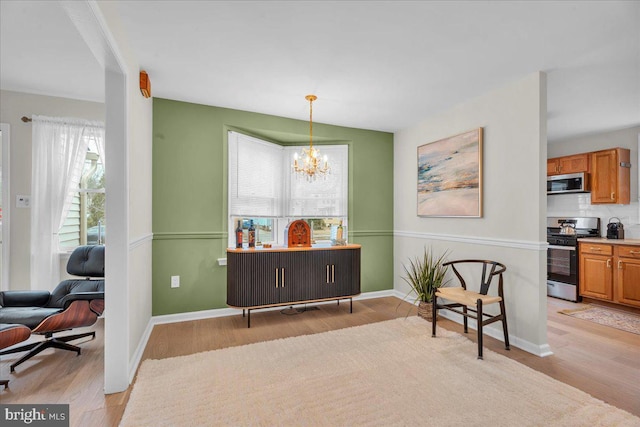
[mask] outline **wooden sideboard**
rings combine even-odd
[[[243,309],[243,317],[246,309],[248,314],[247,324],[250,328],[250,311],[256,309],[313,302],[349,299],[352,311],[352,297],[360,294],[360,281],[361,249],[360,244],[319,248],[231,249],[227,249],[227,303],[230,307]]]

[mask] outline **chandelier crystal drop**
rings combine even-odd
[[[309,117],[309,131],[310,141],[309,148],[304,148],[300,154],[295,153],[292,169],[297,175],[299,177],[304,177],[307,181],[311,182],[316,180],[317,176],[324,176],[330,172],[330,169],[327,156],[321,158],[319,150],[313,146],[313,133],[312,110],[312,103],[318,98],[314,95],[308,95],[304,98],[309,101],[309,108],[310,112]]]

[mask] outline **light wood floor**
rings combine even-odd
[[[484,338],[486,347],[584,391],[606,402],[640,416],[640,336],[558,314],[559,309],[578,306],[571,303],[548,298],[548,336],[554,355],[544,358],[540,358],[513,347],[511,351],[505,351],[502,343],[488,337]],[[310,310],[298,315],[285,315],[277,311],[252,312],[252,327],[247,330],[245,321],[240,314],[235,316],[155,326],[142,359],[164,358],[262,341],[314,333],[386,320],[415,314],[415,308],[393,297],[354,301],[354,314],[348,314],[348,303],[320,305],[318,310]],[[59,350],[47,350],[17,368],[15,374],[9,374],[9,366],[19,355],[4,356],[0,362],[0,378],[10,378],[10,388],[0,392],[0,403],[70,403],[71,426],[114,426],[118,424],[128,400],[129,392],[103,396],[103,325],[101,321],[91,328],[97,331],[97,339],[81,342],[82,356]],[[448,329],[462,332],[462,326],[444,319],[437,324]],[[475,332],[471,330],[467,337],[475,341]]]

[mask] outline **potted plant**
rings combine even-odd
[[[432,250],[425,249],[424,254],[409,261],[409,265],[403,265],[406,275],[403,279],[410,285],[411,290],[407,296],[413,292],[416,296],[414,303],[418,301],[418,316],[430,321],[432,318],[432,300],[436,289],[446,284],[445,277],[447,269],[444,265],[447,252],[438,257],[434,255]]]

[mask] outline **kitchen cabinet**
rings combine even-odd
[[[630,149],[615,148],[591,153],[591,204],[630,204]]]
[[[598,244],[587,243],[587,244],[580,243],[579,266],[580,270],[579,277],[579,287],[580,295],[583,296],[611,301],[613,298],[613,249],[612,245]]]
[[[619,246],[617,256],[617,279],[616,298],[619,302],[630,305],[640,307],[640,247],[636,246]]]
[[[227,249],[227,304],[232,307],[249,310],[249,317],[252,309],[329,300],[350,299],[360,293],[360,245],[349,245],[329,248],[297,248],[265,249],[261,250]]]
[[[548,159],[547,162],[547,176],[553,175],[568,174],[582,172],[589,172],[590,160],[589,153],[584,153],[573,155]]]
[[[580,271],[579,287],[581,296],[604,300],[631,306],[640,307],[640,246],[617,243],[606,244],[579,241]]]

